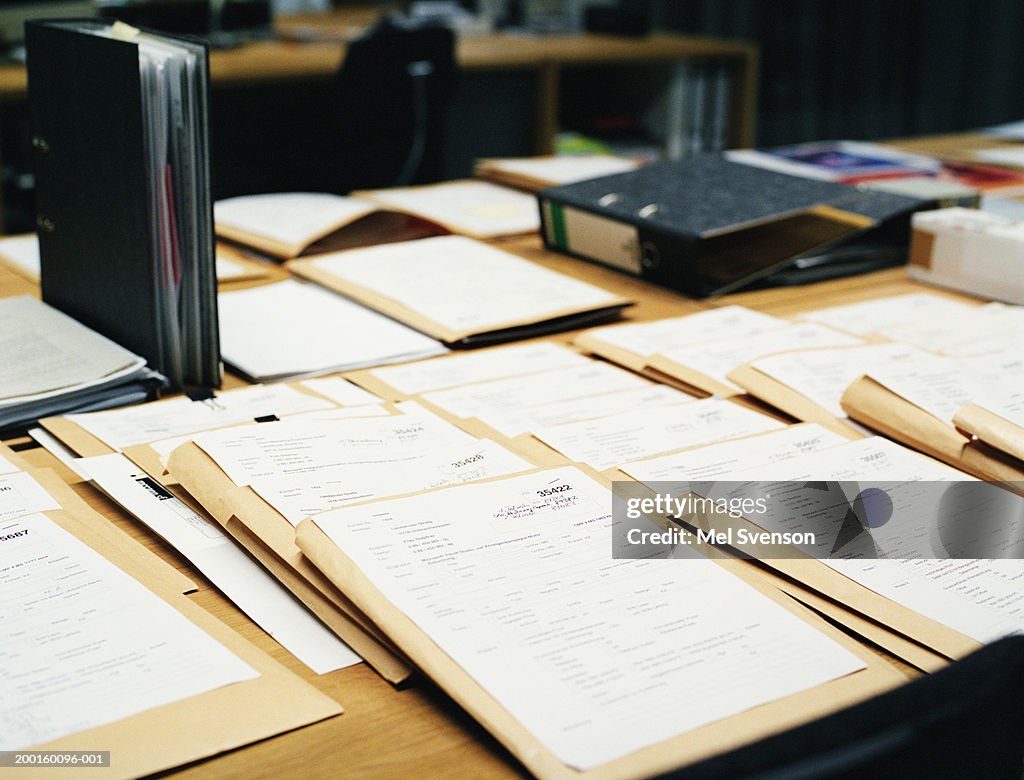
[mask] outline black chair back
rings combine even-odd
[[[444,146],[446,110],[456,83],[455,36],[449,28],[435,25],[418,25],[387,19],[350,44],[337,79],[336,130],[333,159],[337,170],[338,191],[433,182],[444,176]]]

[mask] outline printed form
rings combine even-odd
[[[186,558],[260,627],[318,675],[359,663],[361,659],[289,594],[257,563],[217,526],[196,513],[122,455],[116,453],[83,459],[81,463],[97,486],[112,499],[165,540]]]
[[[68,415],[67,419],[75,423],[117,451],[131,446],[246,422],[269,415],[283,415],[334,408],[331,402],[296,390],[286,385],[264,386],[259,385],[219,393],[213,398],[193,401],[186,396],[153,403],[105,411]]]
[[[552,426],[534,432],[535,437],[573,461],[587,464],[600,471],[649,456],[728,439],[743,437],[785,427],[785,423],[725,400],[712,398],[691,403],[636,411],[593,420]]]
[[[464,385],[564,368],[580,367],[592,364],[590,359],[571,349],[549,342],[502,347],[453,355],[438,359],[375,369],[370,374],[404,394],[412,395]]]
[[[858,671],[864,663],[832,641],[709,560],[612,560],[609,553],[611,492],[576,469],[567,467],[476,485],[465,485],[414,496],[336,510],[316,518],[319,525],[381,592],[564,763],[582,771],[711,722]]]
[[[600,341],[643,357],[648,357],[675,349],[684,349],[696,344],[723,339],[748,337],[791,325],[789,321],[736,305],[730,305],[715,309],[681,317],[602,328],[587,332]]]
[[[0,750],[22,749],[131,716],[141,712],[259,676],[255,670],[161,599],[44,515],[33,514],[0,522]]]
[[[284,477],[356,464],[394,464],[415,459],[444,445],[475,444],[478,439],[435,416],[397,415],[339,420],[296,420],[244,426],[199,434],[193,439],[224,471],[240,488],[252,484],[253,480],[266,477]]]

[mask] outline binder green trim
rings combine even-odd
[[[551,242],[559,249],[565,251],[569,250],[565,221],[564,210],[561,205],[548,201],[550,217],[551,229]]]

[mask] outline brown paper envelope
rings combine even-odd
[[[115,722],[34,746],[33,750],[70,751],[110,750],[111,768],[91,768],[88,775],[100,778],[126,778],[146,775],[190,763],[340,714],[342,706],[286,669],[187,598],[166,588],[160,579],[153,576],[148,566],[125,552],[122,546],[97,533],[86,523],[65,512],[45,513],[55,522],[143,584],[259,672],[261,676],[253,680],[240,682],[174,703],[164,705]],[[5,771],[12,777],[35,777],[38,773],[32,768],[20,771],[13,768]]]
[[[397,684],[407,679],[413,670],[388,645],[388,640],[365,615],[333,587],[324,575],[304,556],[295,543],[295,532],[291,524],[251,489],[237,487],[212,459],[192,441],[174,450],[169,461],[170,473],[206,511],[271,572],[286,570],[288,574],[278,580],[388,681]],[[243,525],[251,534],[242,534],[237,528]],[[247,543],[254,538],[262,542],[258,546]]]
[[[954,425],[962,431],[977,438],[986,444],[1019,460],[1024,461],[1024,429],[1010,421],[986,409],[970,403],[954,415]]]
[[[718,754],[813,720],[878,694],[905,681],[904,677],[882,660],[761,579],[747,578],[741,561],[721,561],[724,567],[858,656],[868,668],[803,693],[763,705],[636,752],[586,772],[575,771],[561,763],[407,617],[391,604],[310,518],[299,524],[297,536],[299,545],[325,573],[378,623],[425,673],[435,681],[539,778],[598,778],[643,777]],[[593,470],[583,471],[599,479]]]
[[[899,396],[869,377],[863,377],[850,384],[840,402],[850,418],[875,430],[894,440],[931,456],[980,479],[997,482],[1024,496],[1024,464],[1009,456],[1004,456],[976,441],[969,441],[953,427]]]
[[[936,654],[951,659],[961,657],[982,647],[977,641],[945,625],[926,617],[883,596],[851,579],[791,546],[779,545],[779,555],[786,557],[763,558],[766,546],[744,551],[758,558],[759,564],[790,580],[806,590],[835,602],[862,617]],[[737,528],[742,527],[752,533],[763,529],[745,518],[732,518],[729,522]],[[619,479],[634,480],[622,471],[610,468],[603,476],[610,481]],[[663,518],[649,517],[656,524],[667,522]],[[738,549],[745,550],[743,545],[735,545]],[[915,660],[922,659],[915,654]]]

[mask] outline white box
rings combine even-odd
[[[1024,223],[995,214],[964,208],[950,208],[916,213],[913,218],[908,274],[911,278],[991,299],[1017,304],[1024,304]]]

